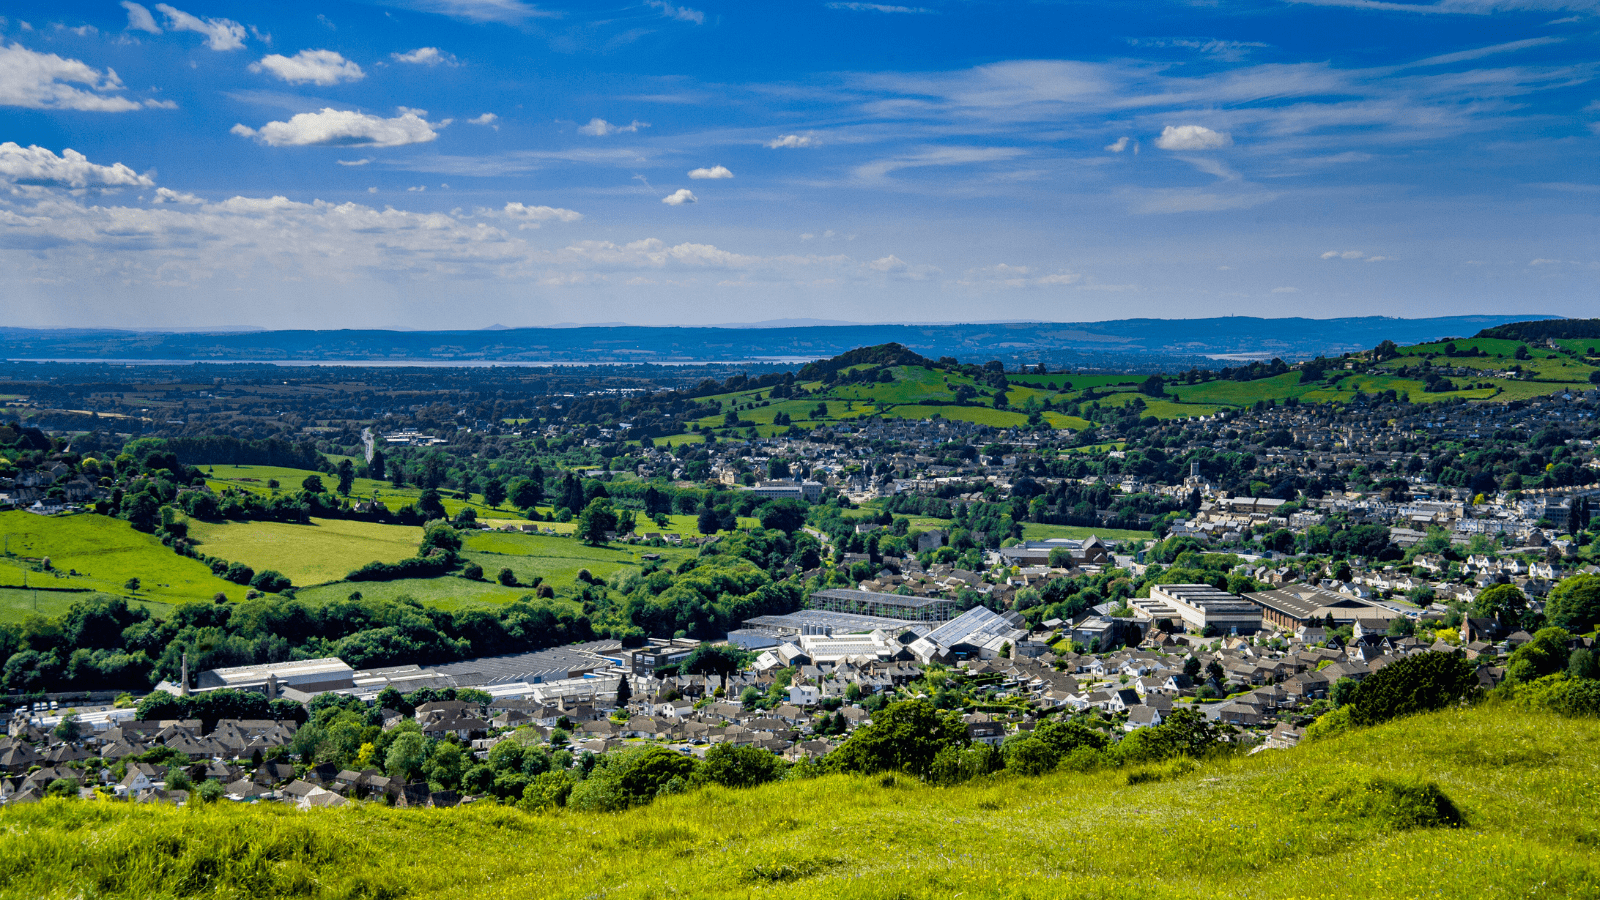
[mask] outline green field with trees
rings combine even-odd
[[[170,604],[210,598],[219,592],[233,599],[243,598],[246,588],[216,576],[203,562],[174,554],[154,536],[137,531],[127,521],[89,514],[45,517],[19,511],[0,512],[0,540],[4,545],[4,556],[0,560],[0,586],[15,588],[23,586],[78,589],[122,596],[132,600]],[[0,593],[0,618],[14,620],[33,607],[31,592],[7,591]]]
[[[312,518],[309,524],[254,521],[244,522],[218,522],[190,521],[189,533],[207,554],[245,563],[257,570],[272,569],[285,574],[297,587],[341,580],[350,572],[372,561],[394,562],[415,555],[424,530],[420,527],[347,520]]]

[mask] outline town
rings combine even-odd
[[[496,802],[532,807],[636,802],[578,789],[608,760],[669,753],[657,789],[693,771],[822,771],[860,754],[850,744],[907,703],[954,722],[950,747],[991,748],[992,760],[950,764],[1039,772],[1042,738],[1069,724],[1106,760],[1138,759],[1151,735],[1177,730],[1238,754],[1290,750],[1310,732],[1343,728],[1361,683],[1403,659],[1459,659],[1477,692],[1507,691],[1561,671],[1591,678],[1600,572],[1591,553],[1590,504],[1600,490],[1595,387],[1579,383],[1515,401],[1416,403],[1391,391],[1328,402],[1264,400],[1196,415],[1146,416],[1147,402],[1208,379],[1197,373],[1105,384],[1119,405],[1062,393],[1076,374],[930,363],[895,347],[866,349],[795,375],[738,376],[689,391],[611,393],[533,401],[539,427],[418,419],[378,434],[365,427],[339,464],[338,427],[315,430],[319,445],[157,435],[110,452],[111,435],[53,434],[16,421],[0,434],[14,449],[0,495],[20,547],[36,523],[117,516],[230,589],[158,620],[139,581],[75,600],[58,625],[35,615],[5,629],[14,711],[0,757],[0,802],[74,796],[185,803],[192,797],[327,807],[356,800],[406,806]],[[209,554],[211,520],[246,529],[254,519],[313,529],[344,520],[368,535],[427,524],[416,557],[368,564],[324,585]],[[852,387],[930,380],[999,384],[994,406],[1025,406],[1033,423],[996,424],[958,404],[914,420]],[[383,586],[506,592],[497,612],[436,612],[404,594],[375,607],[362,593]],[[65,591],[93,575],[9,546],[18,591]],[[578,553],[594,558],[568,585],[486,564]],[[652,438],[633,422],[593,420],[596,409],[637,419],[681,409],[687,436]],[[781,408],[760,428],[740,418],[777,399],[814,408],[807,428]],[[305,474],[298,491],[225,458],[277,463],[261,471]],[[1309,381],[1322,362],[1242,374]],[[1080,428],[1050,426],[1042,409],[1083,417]]]

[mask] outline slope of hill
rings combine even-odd
[[[1407,719],[1300,748],[1197,765],[998,779],[939,789],[900,778],[827,777],[739,791],[714,787],[659,799],[647,808],[612,814],[533,814],[482,804],[447,810],[393,810],[375,806],[301,812],[267,804],[186,808],[60,800],[0,810],[0,897],[322,897],[905,898],[996,897],[1577,897],[1600,892],[1599,828],[1591,815],[1600,723],[1483,707]]]

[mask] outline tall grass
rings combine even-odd
[[[1592,851],[1600,835],[1592,816],[1600,724],[1490,708],[1414,718],[1288,751],[1150,771],[1132,779],[1128,770],[1027,778],[1001,777],[950,788],[929,787],[905,778],[829,777],[741,791],[712,788],[660,799],[647,808],[614,814],[529,814],[498,807],[405,811],[372,806],[307,812],[221,805],[187,810],[71,801],[0,810],[0,897],[391,897],[838,898],[1069,897],[1185,898],[1594,896],[1600,889],[1600,860]],[[1442,797],[1464,824],[1437,813]]]

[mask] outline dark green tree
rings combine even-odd
[[[835,771],[871,774],[886,771],[901,771],[920,776],[928,773],[938,752],[947,747],[964,747],[968,742],[964,725],[955,716],[946,716],[926,701],[918,699],[894,703],[875,715],[872,724],[858,729],[849,739],[828,757],[828,766]]]
[[[596,498],[586,505],[579,516],[576,533],[579,539],[592,546],[598,546],[607,543],[609,532],[615,532],[618,526],[617,516],[611,500],[604,498]]]
[[[1401,716],[1443,709],[1466,701],[1478,691],[1478,682],[1473,666],[1455,654],[1430,651],[1401,658],[1387,665],[1360,682],[1352,699],[1352,717],[1357,725],[1373,725]]]
[[[1562,580],[1550,592],[1544,614],[1550,623],[1580,634],[1587,633],[1600,624],[1600,575],[1577,575]]]

